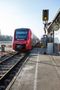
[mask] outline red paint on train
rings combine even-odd
[[[27,50],[31,50],[32,48],[32,44],[33,46],[32,42],[35,40],[32,38],[32,34],[33,35],[30,29],[26,28],[18,28],[20,29],[16,29],[14,33],[13,44],[13,50],[18,51],[22,50],[26,51]],[[34,38],[36,39],[35,36]],[[33,39],[33,40],[32,41],[32,39]],[[36,42],[35,43],[36,45]]]

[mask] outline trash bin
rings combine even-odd
[[[1,45],[1,51],[4,52],[5,52],[5,45]]]

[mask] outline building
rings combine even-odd
[[[52,37],[53,39],[53,52],[55,53],[59,53],[60,51],[60,36],[59,38],[60,34],[60,9],[59,9],[55,17],[51,23],[48,27],[47,32],[48,30],[48,36]]]

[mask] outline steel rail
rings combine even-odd
[[[12,55],[12,56],[8,58],[0,63],[0,81],[2,77],[3,78],[7,72],[9,72],[10,69],[18,62],[18,58],[16,58],[16,55]]]
[[[13,57],[17,54],[19,53],[15,52],[14,54],[11,53],[7,55],[4,55],[4,56],[0,58],[0,63],[4,62],[5,60],[9,60],[8,59]]]
[[[23,55],[21,56],[19,55],[18,54],[13,57],[8,59],[7,61],[5,61],[0,64],[1,66],[0,66],[2,69],[0,69],[0,71],[1,71],[0,73],[1,77],[0,77],[0,90],[5,90],[6,88],[18,70],[21,67],[22,64],[26,59],[29,53],[30,52],[26,53],[24,56]],[[5,65],[5,66],[8,66],[4,68],[4,67],[1,67]],[[2,72],[2,75],[1,75],[1,72]],[[9,67],[9,65],[11,66]],[[7,71],[5,72],[5,70]],[[1,70],[2,70],[2,71]]]

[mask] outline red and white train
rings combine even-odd
[[[32,33],[30,29],[28,28],[17,28],[19,29],[15,29],[13,41],[13,50],[18,51],[23,50],[24,51],[31,50],[33,46],[34,46],[38,43],[39,39],[34,35]]]

